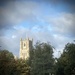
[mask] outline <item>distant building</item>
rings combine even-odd
[[[25,60],[29,58],[30,54],[30,50],[32,49],[32,42],[34,41],[29,39],[29,38],[22,40],[22,39],[21,37],[20,44],[20,58],[25,59]]]

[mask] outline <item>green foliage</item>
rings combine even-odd
[[[65,46],[65,50],[67,53],[67,57],[65,58],[69,61],[67,61],[67,66],[65,68],[65,74],[68,75],[66,74],[71,75],[75,75],[75,57],[74,59],[75,55],[75,44],[73,43],[69,43]]]
[[[75,75],[75,57],[74,59],[75,55],[75,44],[73,43],[69,43],[67,44],[66,44],[62,55],[61,56],[57,61],[56,66],[56,75]]]
[[[54,63],[53,54],[53,50],[52,46],[48,43],[37,43],[34,48],[30,51],[30,56],[29,60],[15,59],[14,58],[13,54],[10,52],[6,50],[4,50],[0,51],[0,75],[31,75],[29,74],[34,75],[44,75],[49,73],[52,72],[52,68]]]
[[[0,75],[6,75],[10,74],[10,70],[11,72],[10,67],[11,69],[10,64],[12,67],[11,63],[13,62],[14,57],[12,53],[6,50],[1,50],[0,53]]]
[[[26,60],[18,59],[16,63],[17,69],[19,72],[19,74],[17,75],[30,75],[30,68],[28,64],[27,65]]]
[[[0,75],[30,75],[30,71],[29,73],[30,69],[30,67],[28,65],[25,60],[19,59],[14,59],[14,57],[12,53],[6,50],[2,50],[1,52],[0,50]]]
[[[52,72],[53,65],[54,63],[53,54],[53,50],[52,46],[48,43],[41,43],[37,42],[35,46],[33,51],[34,53],[33,52],[33,57],[31,65],[31,75],[45,75],[45,73],[49,73]]]
[[[13,54],[7,50],[0,50],[0,59],[5,58],[9,59],[9,60],[14,58]]]
[[[54,62],[53,53],[53,47],[48,43],[43,43],[37,42],[33,49],[30,51],[30,56],[29,60],[15,59],[14,58],[13,54],[7,50],[0,50],[0,75],[47,75],[49,73],[54,73],[55,71],[55,75],[75,75],[75,57],[74,59],[75,55],[75,45],[74,43],[70,43],[66,44],[62,54],[61,54],[60,58],[54,60],[57,60],[57,62]]]

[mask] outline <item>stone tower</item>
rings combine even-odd
[[[25,60],[29,58],[30,54],[30,50],[32,49],[32,41],[34,40],[29,40],[29,37],[28,39],[27,39],[22,40],[21,38],[20,43],[20,58],[25,59]]]

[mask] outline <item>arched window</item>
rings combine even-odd
[[[24,45],[25,47],[25,42]]]

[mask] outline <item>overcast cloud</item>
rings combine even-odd
[[[61,1],[57,0],[57,3],[56,0],[48,1],[50,2],[43,0],[45,1],[38,2],[40,1],[11,1],[7,0],[7,2],[3,0],[0,5],[0,46],[2,46],[1,49],[7,49],[12,52],[14,53],[12,54],[19,56],[19,48],[20,38],[21,38],[25,39],[23,38],[29,37],[31,40],[33,37],[34,43],[35,44],[37,40],[40,40],[42,42],[49,42],[56,48],[54,55],[56,57],[58,57],[58,52],[60,49],[61,53],[63,48],[64,48],[65,44],[69,42],[73,42],[73,41],[75,38],[75,14],[74,9],[75,11],[74,5],[75,7],[74,2],[73,2],[69,0],[67,3],[67,0],[60,2]],[[62,7],[65,6],[67,7]],[[61,3],[61,6],[60,4]],[[70,9],[67,9],[68,8]]]

